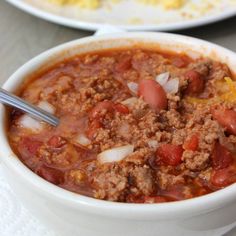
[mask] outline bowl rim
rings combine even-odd
[[[236,202],[235,196],[236,194],[236,183],[225,188],[203,196],[185,200],[173,202],[154,204],[142,204],[122,203],[112,202],[104,200],[100,200],[74,193],[59,187],[48,182],[31,171],[19,160],[10,147],[6,133],[5,122],[6,109],[1,104],[0,109],[0,127],[2,131],[0,134],[0,141],[2,144],[0,151],[2,161],[5,166],[16,175],[20,177],[29,185],[45,197],[52,199],[68,206],[85,212],[112,217],[120,217],[130,219],[159,219],[182,217],[187,215],[191,216],[200,214],[214,210]],[[17,87],[17,81],[21,81],[26,74],[43,64],[52,56],[67,50],[72,50],[75,46],[93,43],[106,40],[110,41],[118,39],[122,40],[129,39],[142,40],[146,39],[155,41],[155,39],[162,40],[168,39],[177,42],[203,45],[207,48],[213,48],[218,52],[227,56],[229,60],[234,59],[236,64],[236,54],[229,50],[215,44],[191,37],[168,33],[146,32],[124,32],[126,33],[110,34],[96,36],[92,36],[72,41],[58,46],[44,52],[32,59],[22,66],[4,83],[3,88],[13,90]]]

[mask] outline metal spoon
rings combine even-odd
[[[45,121],[45,122],[50,124],[54,126],[57,126],[59,123],[59,119],[51,114],[36,106],[31,104],[24,100],[16,96],[1,88],[0,89],[0,102],[4,104],[9,105],[13,107],[17,108],[25,112],[30,114],[33,117],[39,120]]]

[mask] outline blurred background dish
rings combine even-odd
[[[182,29],[194,27],[211,23],[236,15],[236,0],[6,0],[6,1],[27,12],[36,16],[52,22],[71,27],[81,29],[91,30],[93,31],[101,28],[105,25],[113,25],[128,30],[156,30],[165,31]]]

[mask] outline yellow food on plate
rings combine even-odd
[[[182,7],[184,4],[185,0],[138,0],[138,1],[143,3],[146,4],[156,5],[159,4],[163,6],[167,9],[171,9],[171,8],[173,9]]]
[[[103,0],[49,0],[47,1],[61,5],[77,5],[83,8],[94,9],[98,8],[100,5],[102,1]],[[169,9],[174,9],[181,8],[184,4],[186,0],[135,0],[138,2],[148,5],[162,5],[164,8]],[[123,0],[121,0],[109,0],[112,2],[119,2]]]
[[[100,4],[100,0],[49,0],[50,2],[55,3],[61,5],[77,5],[81,7],[81,8],[85,8],[94,9],[98,8]]]

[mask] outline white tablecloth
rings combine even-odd
[[[1,166],[0,167],[0,236],[55,236],[54,233],[47,229],[25,209],[22,205],[18,200],[9,186],[6,182],[3,176]]]

